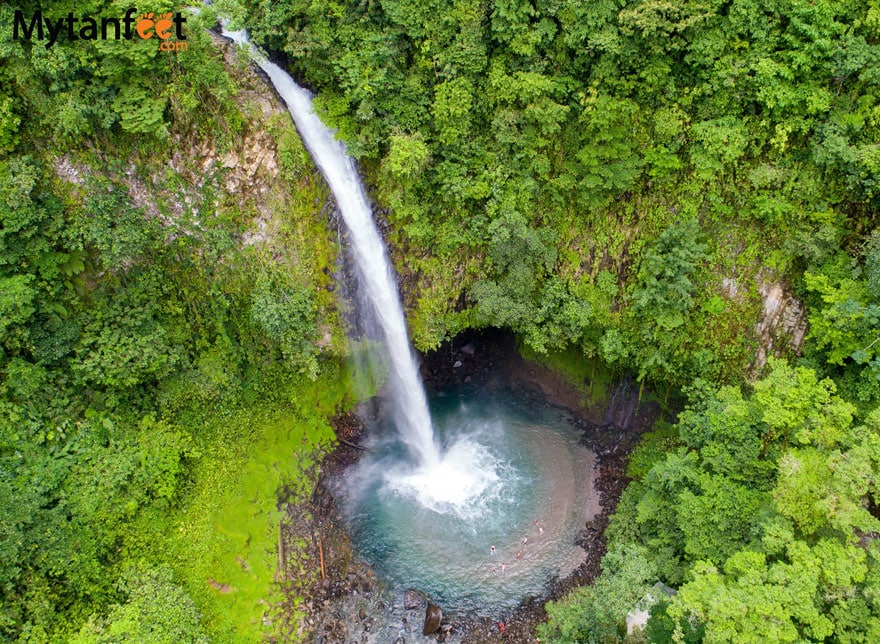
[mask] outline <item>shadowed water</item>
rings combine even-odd
[[[435,431],[445,451],[443,470],[412,468],[400,440],[390,430],[375,440],[372,452],[347,473],[342,494],[357,550],[397,589],[418,588],[445,608],[487,615],[515,606],[526,597],[542,595],[552,579],[569,574],[584,558],[584,551],[572,543],[577,533],[598,510],[596,495],[592,487],[593,454],[579,443],[579,432],[557,411],[509,394],[488,398],[485,392],[461,390],[431,401]]]

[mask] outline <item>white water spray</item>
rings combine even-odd
[[[374,223],[372,211],[353,159],[348,156],[344,144],[336,140],[333,132],[324,125],[314,111],[311,95],[297,84],[283,69],[258,54],[251,45],[257,62],[286,103],[304,143],[329,186],[348,229],[360,281],[370,307],[369,313],[378,323],[390,361],[389,385],[393,407],[394,420],[403,439],[423,467],[429,470],[440,463],[440,451],[434,439],[425,393],[419,377],[415,359],[409,344],[404,315],[383,243]],[[238,43],[250,46],[246,31],[229,32],[224,29],[223,34]]]

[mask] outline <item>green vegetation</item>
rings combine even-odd
[[[876,130],[880,117],[876,9],[869,3],[704,4],[675,8],[649,1],[630,3],[537,2],[336,4],[226,0],[217,4],[246,19],[254,37],[290,55],[293,71],[319,90],[318,106],[362,162],[408,253],[399,265],[419,275],[421,288],[413,334],[421,348],[432,348],[465,326],[490,325],[512,328],[538,353],[573,345],[661,386],[684,386],[697,377],[735,383],[754,358],[760,283],[799,276],[804,268],[824,263],[840,246],[852,251],[853,233],[867,225],[878,198]]]
[[[155,41],[59,41],[48,50],[41,41],[12,41],[12,11],[32,12],[30,3],[5,3],[0,9],[0,112],[0,480],[0,640],[26,642],[254,642],[277,627],[279,495],[294,501],[310,495],[321,455],[334,440],[328,417],[351,402],[349,381],[341,366],[339,325],[324,269],[335,261],[335,245],[318,213],[326,195],[287,116],[265,114],[262,82],[232,63],[226,65],[206,29],[212,16],[188,17],[188,51],[159,53]],[[45,16],[125,15],[126,2],[44,3]],[[271,168],[239,169],[238,151],[257,144],[274,151],[287,171],[275,177]],[[172,4],[159,2],[151,10],[172,9]]]
[[[362,164],[374,196],[387,211],[395,261],[416,289],[408,294],[413,337],[426,350],[470,327],[512,328],[526,353],[558,368],[600,399],[612,375],[627,374],[687,404],[677,421],[656,426],[630,459],[630,484],[608,529],[609,548],[597,583],[549,606],[541,640],[564,642],[624,640],[622,617],[658,580],[678,590],[652,607],[647,628],[632,641],[878,641],[880,632],[877,472],[880,460],[880,234],[875,230],[880,194],[880,12],[874,0],[698,3],[541,1],[328,2],[217,0],[217,7],[246,20],[256,39],[289,56],[294,73],[319,91],[317,105]],[[0,517],[0,638],[10,641],[254,641],[272,628],[279,494],[307,495],[321,454],[334,438],[326,418],[352,399],[328,275],[337,251],[318,214],[327,198],[286,115],[268,116],[242,68],[223,62],[207,31],[213,10],[187,20],[187,51],[159,53],[154,40],[14,42],[10,26],[15,9],[31,14],[30,2],[0,5]],[[809,325],[803,347],[776,331],[758,332],[763,292],[773,285],[801,299]],[[57,0],[43,5],[46,18],[126,13],[122,0]],[[276,151],[281,172],[242,167],[239,149]],[[756,349],[771,342],[778,358],[756,363]],[[158,0],[151,12],[180,9]]]
[[[659,434],[644,442],[633,457],[633,482],[626,490],[608,531],[610,546],[599,582],[548,608],[552,620],[540,630],[550,642],[599,642],[620,639],[623,617],[658,579],[678,587],[678,594],[653,613],[647,629],[653,641],[666,642],[699,630],[704,641],[874,641],[878,634],[878,550],[874,537],[880,525],[873,513],[880,495],[875,476],[880,466],[880,427],[876,411],[860,422],[853,417],[857,408],[841,399],[830,379],[818,380],[813,370],[772,360],[768,374],[745,396],[737,387],[705,388],[692,393],[690,407],[680,415],[676,429],[677,445],[667,443],[665,454],[657,451]]]
[[[601,642],[616,639],[618,622],[622,622],[627,612],[640,601],[650,588],[649,582],[655,573],[643,548],[625,546],[608,552],[603,560],[603,573],[595,584],[577,589],[561,601],[549,605],[547,610],[555,629],[542,628],[541,636],[552,641],[571,642],[590,640]]]
[[[275,620],[277,589],[270,593],[278,571],[279,509],[278,497],[282,494],[291,501],[308,497],[314,481],[317,447],[328,447],[334,436],[325,419],[344,401],[345,383],[330,375],[316,382],[299,380],[288,384],[301,403],[316,404],[316,409],[262,405],[256,401],[228,416],[210,419],[213,425],[205,428],[211,447],[193,467],[192,483],[168,532],[156,530],[155,524],[137,526],[147,547],[166,555],[191,596],[202,609],[202,618],[214,641],[237,642],[255,639],[263,629],[261,619]]]
[[[359,159],[394,225],[401,271],[419,276],[412,332],[420,348],[433,348],[465,326],[499,326],[514,330],[526,351],[592,387],[607,373],[630,374],[666,398],[677,391],[688,407],[676,423],[657,426],[632,458],[633,477],[609,530],[609,552],[599,581],[550,606],[542,641],[605,642],[623,639],[622,616],[659,580],[679,591],[653,608],[645,634],[653,641],[872,641],[877,639],[877,414],[880,392],[877,210],[880,184],[880,23],[875,2],[731,2],[701,3],[540,1],[332,3],[225,0],[244,16],[258,39],[290,55],[293,71],[319,91],[319,107]],[[764,307],[778,315],[770,292],[795,294],[805,305],[807,340],[798,347],[796,325],[784,333],[757,326]],[[779,359],[756,360],[757,349],[771,344]]]

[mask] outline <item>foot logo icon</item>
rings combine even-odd
[[[150,39],[154,34],[163,40],[167,40],[171,35],[170,30],[174,23],[171,19],[172,13],[167,13],[156,16],[152,12],[141,15],[136,26],[136,30],[139,36],[143,39]]]

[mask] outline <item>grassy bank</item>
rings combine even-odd
[[[254,400],[230,410],[215,411],[205,417],[199,456],[189,473],[189,481],[182,493],[179,507],[161,522],[145,515],[137,529],[141,536],[131,547],[140,548],[153,566],[170,565],[176,581],[182,585],[201,613],[202,623],[212,642],[254,642],[272,633],[276,606],[280,598],[277,581],[279,526],[283,510],[278,498],[283,496],[292,501],[307,499],[313,490],[323,452],[336,440],[328,420],[335,410],[349,403],[349,382],[346,370],[333,366],[314,382],[305,378],[290,378],[269,401]]]

